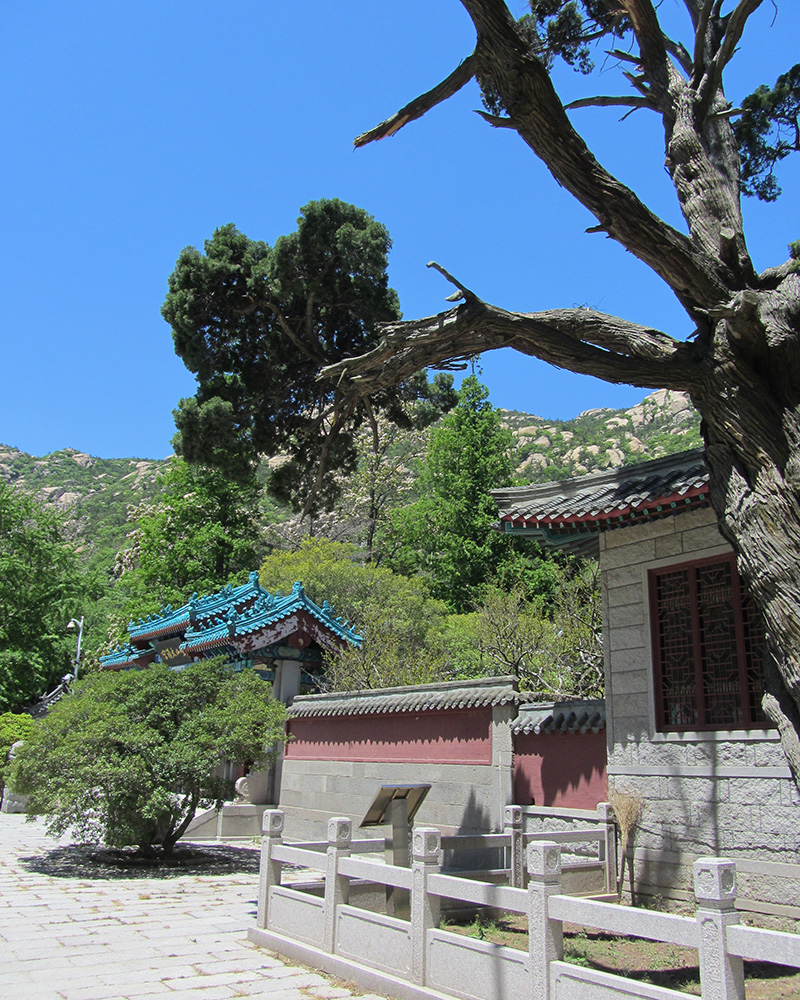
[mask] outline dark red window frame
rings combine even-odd
[[[761,706],[765,644],[763,628],[755,608],[741,587],[734,557],[730,554],[649,570],[650,613],[654,670],[657,730],[665,732],[729,730],[755,727],[763,728],[767,725]]]

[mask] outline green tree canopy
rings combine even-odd
[[[1,800],[5,785],[5,773],[8,766],[8,759],[11,748],[16,742],[26,739],[33,731],[35,723],[32,717],[24,712],[20,714],[3,711],[0,715],[0,798]]]
[[[173,332],[176,352],[198,379],[197,395],[181,401],[176,414],[175,450],[191,462],[204,462],[235,476],[247,475],[261,455],[285,454],[289,459],[273,473],[270,486],[276,496],[300,508],[309,492],[314,492],[316,506],[328,504],[333,479],[314,475],[314,459],[328,468],[352,469],[356,461],[351,432],[377,409],[384,409],[395,420],[408,421],[407,403],[423,398],[438,416],[438,387],[416,373],[368,403],[344,408],[336,388],[315,381],[319,369],[346,356],[363,352],[377,343],[379,325],[400,317],[397,295],[388,285],[387,266],[391,242],[387,229],[363,210],[335,199],[314,201],[303,207],[296,232],[278,238],[273,246],[249,239],[232,225],[222,226],[205,244],[205,253],[189,246],[180,254],[162,311]]]
[[[20,491],[0,484],[0,711],[18,711],[56,685],[63,675],[72,672],[76,638],[66,631],[67,622],[81,614],[91,587],[68,541],[58,514]]]
[[[15,790],[29,796],[29,813],[47,817],[47,829],[58,836],[71,827],[80,838],[119,847],[133,844],[150,856],[157,844],[169,855],[201,804],[218,805],[233,794],[232,784],[221,779],[219,765],[225,760],[264,761],[283,737],[284,707],[270,698],[269,687],[250,669],[237,673],[219,660],[204,660],[174,672],[160,663],[144,671],[105,672],[88,675],[38,723],[12,763],[10,780]]]
[[[420,469],[417,484],[421,499],[395,513],[393,520],[394,551],[388,564],[405,575],[421,572],[430,580],[433,593],[457,611],[471,610],[480,588],[509,556],[509,544],[491,527],[497,515],[489,490],[511,484],[513,434],[501,426],[501,414],[490,405],[487,388],[472,374],[462,382],[457,406],[431,434],[428,450]]]
[[[323,686],[335,690],[366,688],[430,682],[454,675],[458,666],[449,655],[445,635],[447,607],[444,603],[431,598],[427,584],[420,578],[408,579],[384,567],[359,562],[359,552],[354,545],[312,538],[305,540],[295,552],[276,552],[265,558],[260,571],[260,584],[269,591],[289,592],[294,581],[302,581],[307,594],[316,602],[329,601],[337,615],[345,617],[365,639],[362,649],[348,649],[327,659],[325,676],[320,679]]]
[[[129,591],[156,604],[181,603],[191,591],[206,593],[225,585],[233,576],[252,570],[261,554],[260,503],[262,491],[253,475],[241,482],[233,481],[218,470],[190,464],[181,459],[173,459],[160,479],[161,493],[155,502],[145,502],[132,510],[131,517],[135,527],[130,537],[131,546],[118,556],[118,566],[128,579]]]
[[[493,674],[514,674],[518,679],[522,689],[531,691],[543,699],[570,697],[602,697],[604,686],[601,609],[598,564],[593,560],[571,560],[563,564],[550,563],[558,579],[552,595],[532,594],[518,584],[508,591],[494,585],[487,588],[474,619],[475,644],[479,652],[482,672]]]
[[[773,87],[762,85],[741,102],[741,116],[734,124],[734,133],[740,148],[742,185],[743,193],[768,201],[775,201],[782,191],[774,174],[776,166],[792,152],[800,152],[800,63],[779,77]]]

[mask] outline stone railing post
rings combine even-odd
[[[281,844],[284,825],[284,814],[282,810],[264,810],[262,821],[262,833],[259,878],[259,887],[257,905],[257,927],[263,929],[267,927],[269,894],[270,889],[274,886],[280,885],[282,863],[272,859],[272,850],[274,846]]]
[[[412,839],[411,939],[412,945],[412,981],[423,986],[426,980],[427,956],[427,931],[438,926],[440,919],[440,898],[428,893],[427,880],[430,874],[438,872],[441,868],[441,839],[439,831],[433,828],[414,828]]]
[[[697,859],[694,864],[694,888],[697,904],[696,917],[700,927],[701,939],[699,954],[701,988],[703,1000],[744,1000],[745,994],[742,958],[728,954],[726,932],[728,927],[739,922],[739,915],[735,908],[735,901],[737,892],[735,862],[725,859],[704,857]]]
[[[522,824],[522,808],[516,804],[504,807],[504,833],[510,838],[509,861],[509,885],[518,888],[525,888],[524,842]]]
[[[339,905],[348,901],[349,889],[349,878],[339,875],[339,862],[342,857],[347,857],[351,854],[352,822],[348,817],[333,817],[328,820],[327,832],[328,836],[324,897],[324,930],[323,949],[332,955],[335,951],[336,937],[336,912]]]
[[[598,819],[604,837],[599,843],[599,858],[605,865],[605,891],[609,894],[616,892],[618,869],[616,823],[612,806],[607,802],[600,802],[596,807]]]
[[[531,844],[528,849],[528,872],[529,876],[528,893],[529,954],[531,973],[531,1000],[550,1000],[550,963],[563,959],[563,926],[561,921],[550,920],[548,913],[549,898],[561,892],[561,847],[554,842],[540,841]]]

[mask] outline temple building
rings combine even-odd
[[[270,594],[259,585],[258,573],[254,570],[246,583],[237,587],[230,585],[202,598],[195,593],[185,605],[173,610],[169,604],[158,613],[128,624],[129,641],[99,659],[105,670],[142,669],[156,662],[163,662],[177,670],[198,659],[223,655],[235,666],[251,666],[266,680],[272,682],[274,697],[287,704],[299,693],[316,690],[324,652],[338,650],[349,644],[359,646],[363,639],[341,618],[335,617],[327,601],[320,607],[307,596],[301,583],[295,583],[290,595]]]
[[[709,473],[700,449],[554,483],[493,491],[503,533],[531,537],[545,545],[599,555],[603,601],[607,770],[611,794],[638,799],[643,809],[634,833],[633,854],[637,894],[686,902],[692,898],[692,863],[700,856],[724,856],[737,860],[738,908],[781,918],[800,919],[800,838],[798,834],[798,794],[776,730],[765,717],[761,703],[764,684],[765,636],[760,618],[740,580],[732,547],[721,533],[709,501]]]

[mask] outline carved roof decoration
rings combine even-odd
[[[517,689],[516,679],[512,675],[477,679],[401,687],[295,696],[289,714],[291,718],[326,716],[342,716],[414,712],[494,706],[519,703],[523,697]]]
[[[189,652],[194,652],[234,643],[238,646],[240,641],[257,633],[266,633],[272,627],[290,617],[300,615],[293,623],[302,631],[309,631],[304,618],[309,618],[323,625],[324,629],[310,629],[322,643],[326,630],[341,641],[337,645],[349,642],[358,645],[364,640],[350,628],[349,622],[340,617],[334,617],[331,606],[327,601],[320,607],[308,598],[301,583],[297,582],[293,587],[292,593],[284,597],[278,592],[272,596],[264,590],[253,603],[240,613],[232,605],[224,615],[218,616],[202,626],[187,628],[181,648]],[[270,632],[269,645],[284,636],[273,636]]]
[[[174,610],[169,604],[165,605],[158,614],[153,614],[136,622],[130,622],[128,626],[129,635],[133,641],[171,634],[197,622],[205,621],[214,616],[227,613],[231,608],[240,609],[252,604],[261,596],[271,596],[259,585],[258,571],[252,571],[249,575],[246,583],[234,588],[230,583],[218,591],[200,598],[195,592],[186,604]]]
[[[588,549],[596,546],[599,532],[663,518],[708,505],[709,476],[701,448],[654,460],[561,481],[533,486],[493,490],[492,495],[499,508],[499,530],[535,537],[540,543],[550,546]]]
[[[363,640],[342,617],[336,617],[328,601],[320,607],[307,596],[301,583],[295,583],[290,595],[272,594],[261,588],[256,571],[249,574],[248,582],[236,588],[230,585],[202,598],[194,594],[188,603],[176,609],[167,604],[159,613],[129,624],[130,641],[118,646],[99,659],[104,669],[123,669],[146,666],[159,658],[171,665],[178,666],[200,656],[226,654],[237,660],[252,658],[281,658],[280,650],[299,651],[324,649],[334,650],[346,644],[360,645]]]
[[[596,733],[606,728],[606,712],[604,699],[588,699],[584,700],[569,700],[546,703],[531,703],[521,705],[518,716],[511,724],[511,730],[515,735],[524,734],[570,734],[592,732]]]
[[[152,661],[153,657],[151,648],[143,649],[128,643],[116,645],[110,652],[99,658],[103,668],[121,669],[127,667],[143,666]]]

